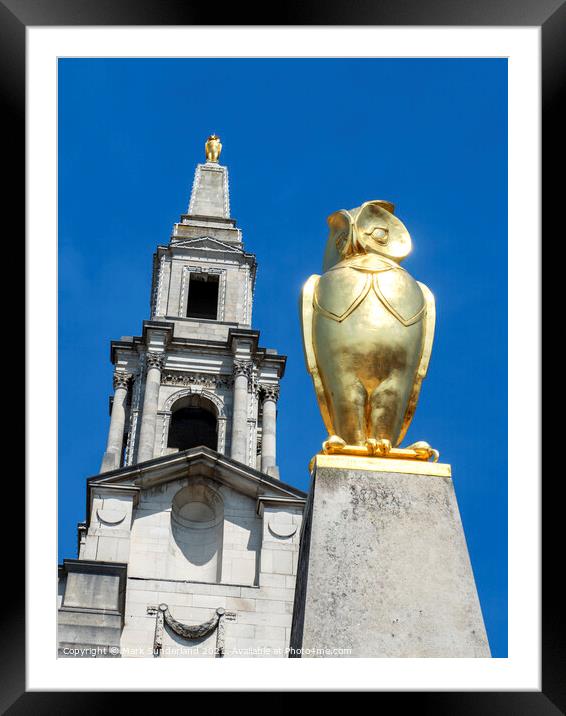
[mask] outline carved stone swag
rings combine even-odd
[[[220,658],[224,657],[225,641],[225,635],[224,626],[225,620],[234,621],[236,617],[235,612],[228,612],[222,608],[217,608],[213,617],[209,620],[197,625],[187,625],[175,619],[171,614],[167,604],[163,603],[158,606],[148,606],[147,613],[156,615],[156,622],[153,651],[155,657],[160,657],[163,644],[163,634],[165,623],[176,635],[188,640],[194,640],[204,638],[216,631],[216,642],[215,657]]]

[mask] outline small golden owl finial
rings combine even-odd
[[[205,149],[206,161],[209,162],[218,163],[219,158],[222,150],[222,145],[220,139],[217,135],[213,134],[208,137],[208,138],[205,144]]]

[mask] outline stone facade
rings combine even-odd
[[[197,165],[188,211],[173,228],[169,243],[158,247],[154,257],[149,320],[143,322],[142,335],[111,342],[111,357],[115,367],[109,432],[100,474],[88,479],[88,516],[79,531],[79,560],[66,560],[60,570],[59,647],[62,656],[176,657],[286,656],[290,633],[304,493],[280,480],[276,459],[276,408],[286,357],[259,345],[259,332],[251,327],[256,258],[244,250],[241,231],[231,217],[227,168],[213,162]],[[184,449],[169,445],[174,417],[179,406],[212,414],[215,426],[215,448],[197,445]],[[211,282],[213,302],[203,308],[190,301],[200,282]]]
[[[166,604],[173,619],[192,626],[207,623],[219,608],[223,610],[222,656],[286,656],[290,635],[301,522],[305,495],[295,488],[202,447],[90,478],[88,484],[89,517],[87,534],[80,544],[79,560],[65,560],[61,576],[60,649],[89,649],[101,646],[116,648],[116,655],[140,657],[154,655],[159,605]],[[163,628],[159,656],[216,656],[218,629],[201,639],[184,639],[167,627]],[[115,588],[109,585],[108,569],[117,568],[125,585],[120,603]],[[77,573],[77,565],[89,567]]]

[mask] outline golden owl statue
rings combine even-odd
[[[218,163],[222,149],[222,144],[219,136],[214,134],[210,135],[205,143],[205,154],[207,162]]]
[[[322,276],[312,275],[302,289],[301,302],[303,339],[307,368],[312,377],[319,405],[329,436],[323,445],[323,452],[414,459],[438,459],[438,453],[425,442],[418,442],[404,449],[399,448],[414,414],[422,382],[427,372],[435,328],[435,303],[433,295],[425,285],[413,279],[399,263],[411,252],[411,238],[405,226],[394,214],[394,207],[390,202],[374,200],[354,209],[337,211],[328,218],[330,232],[324,256]]]

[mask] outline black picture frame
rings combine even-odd
[[[92,0],[0,0],[0,90],[4,103],[4,151],[11,177],[4,190],[5,219],[11,219],[15,225],[11,237],[20,236],[25,218],[25,81],[25,31],[27,26],[148,25],[346,25],[541,26],[542,48],[543,177],[545,191],[543,230],[557,225],[564,183],[555,179],[560,173],[563,120],[559,109],[566,51],[566,9],[563,0],[363,0],[354,4],[337,2],[315,3],[307,1],[283,6],[279,17],[259,17],[251,5],[233,4],[224,8],[182,0],[115,0],[110,3]],[[378,708],[386,697],[397,696],[396,706],[413,707],[424,713],[444,714],[551,715],[562,713],[566,708],[566,662],[564,654],[564,626],[558,545],[562,544],[562,522],[554,513],[563,503],[558,493],[561,487],[559,475],[543,493],[543,529],[542,690],[538,692],[466,692],[379,693]],[[1,614],[2,653],[0,705],[3,714],[55,714],[95,713],[104,708],[114,710],[123,699],[123,694],[98,692],[28,692],[25,683],[25,600],[23,572],[17,577],[17,567],[24,564],[24,534],[18,543],[5,537],[5,559],[9,558],[10,591]],[[19,504],[24,506],[24,483],[21,479]],[[144,694],[148,708],[153,694]]]

